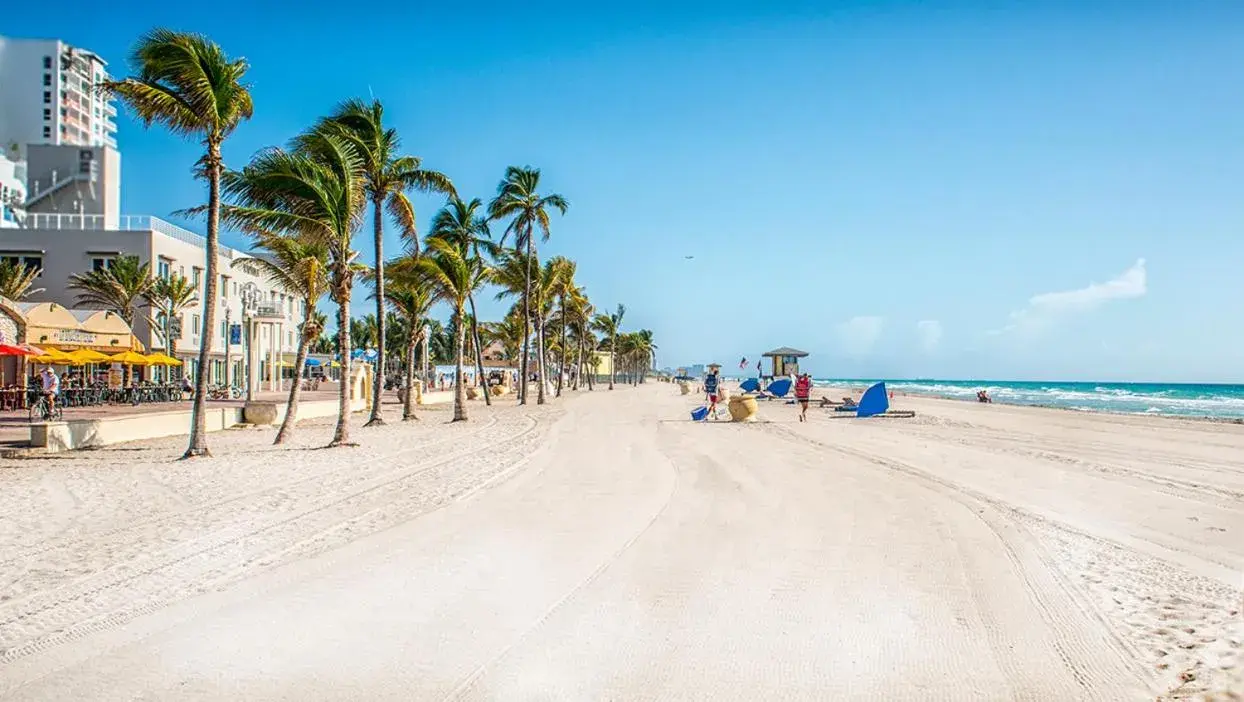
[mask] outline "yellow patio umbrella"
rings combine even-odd
[[[167,366],[180,366],[184,363],[178,359],[169,356],[161,352],[157,352],[149,354],[145,357],[147,361],[148,365]]]
[[[108,356],[96,351],[88,349],[79,349],[66,354],[80,363],[87,364],[105,363],[110,360]]]
[[[46,365],[79,365],[82,363],[76,360],[73,356],[52,347],[46,347],[42,355],[34,357],[32,361]]]
[[[127,350],[107,357],[109,361],[119,363],[130,365],[140,365],[142,366],[149,365],[148,357],[134,351]]]

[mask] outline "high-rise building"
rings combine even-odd
[[[16,160],[24,159],[27,144],[37,144],[116,147],[115,99],[94,88],[108,77],[103,59],[93,52],[71,46],[55,39],[22,39],[0,36],[0,149]]]

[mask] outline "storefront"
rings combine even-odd
[[[54,349],[68,353],[85,349],[108,355],[116,354],[125,351],[143,352],[143,346],[133,335],[129,325],[116,313],[104,310],[68,309],[58,304],[49,302],[23,302],[13,305],[21,315],[26,337],[19,343],[27,343],[42,349]],[[90,369],[106,376],[109,369],[105,364],[93,364]],[[70,375],[75,377],[86,372],[86,368],[79,366],[69,369]],[[102,377],[95,380],[106,380]]]
[[[0,297],[0,344],[17,346],[26,343],[25,332],[25,320],[18,308],[6,298]],[[24,357],[14,355],[10,356],[0,356],[0,387],[19,385],[25,369]]]

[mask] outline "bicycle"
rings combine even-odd
[[[59,421],[63,419],[63,410],[60,404],[50,405],[47,395],[40,395],[36,401],[32,403],[29,412],[31,424],[38,421]]]

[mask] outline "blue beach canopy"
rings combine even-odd
[[[781,378],[770,383],[766,391],[776,397],[784,397],[790,390],[792,386],[792,381],[788,378]]]
[[[856,417],[868,417],[882,414],[888,410],[888,396],[884,382],[879,382],[870,387],[864,394],[859,402],[857,413]]]
[[[749,378],[741,383],[740,387],[743,392],[757,392],[760,388],[759,381],[755,378]]]
[[[305,358],[305,365],[310,366],[321,366],[322,362],[318,359],[312,358]]]

